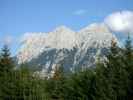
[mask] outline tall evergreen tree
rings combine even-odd
[[[108,79],[112,89],[112,100],[124,100],[126,95],[126,91],[128,84],[128,74],[126,70],[125,69],[125,65],[123,61],[123,56],[121,50],[113,40],[112,42],[109,55],[107,57],[108,61],[106,61],[107,75],[107,81]]]
[[[98,62],[96,66],[95,73],[96,71],[96,88],[95,86],[96,95],[94,97],[95,99],[93,100],[112,100],[113,91],[111,85],[111,84],[108,78],[107,79],[108,75],[108,70],[107,72],[108,68],[103,64],[105,63],[99,62]]]
[[[131,38],[129,33],[127,39],[125,43],[125,48],[123,54],[124,60],[126,67],[125,67],[128,73],[129,84],[127,85],[129,86],[128,89],[128,94],[127,92],[128,96],[127,95],[128,98],[126,99],[131,100],[133,99],[133,50]]]
[[[7,45],[4,45],[1,51],[1,53],[0,57],[1,55],[0,60],[0,72],[9,72],[13,69],[14,65],[13,67],[13,62],[10,51]]]
[[[125,46],[125,55],[126,57],[129,61],[132,60],[132,55],[133,51],[131,38],[129,34],[128,33],[127,41],[126,39]]]
[[[51,91],[50,94],[48,94],[51,99],[56,100],[65,100],[63,99],[64,97],[65,86],[64,88],[65,81],[65,77],[64,74],[63,65],[59,64],[55,66],[55,68],[52,78],[50,78],[48,83],[50,83],[46,85],[52,88],[50,89],[51,88],[46,88],[46,92],[49,91]]]
[[[0,95],[2,99],[9,99],[10,95],[11,97],[12,92],[11,91],[13,87],[12,82],[13,82],[12,79],[12,73],[14,65],[13,62],[10,52],[10,51],[7,45],[4,45],[1,51],[0,60],[0,85],[1,83],[0,87],[1,93]]]

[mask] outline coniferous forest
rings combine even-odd
[[[38,76],[32,74],[35,72],[27,68],[28,65],[24,64],[20,65],[18,69],[17,65],[14,62],[13,58],[11,56],[9,48],[6,45],[2,47],[0,54],[0,100],[133,100],[133,51],[131,38],[128,35],[128,38],[126,39],[124,47],[119,47],[113,40],[109,51],[109,52],[106,56],[107,60],[101,61],[99,57],[99,59],[94,67],[95,68],[90,68],[83,70],[79,70],[68,74],[64,73],[63,69],[63,65],[59,66],[56,70],[53,76],[54,77],[46,78],[42,78]]]

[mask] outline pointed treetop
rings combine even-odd
[[[111,46],[114,47],[115,47],[117,43],[113,37],[111,41]]]

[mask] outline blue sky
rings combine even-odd
[[[102,22],[105,17],[110,14],[117,11],[128,10],[133,10],[133,0],[0,0],[0,35],[1,39],[6,36],[11,36],[16,38],[14,39],[16,39],[26,32],[47,32],[52,30],[56,27],[61,25],[65,25],[69,27],[74,30],[79,30],[83,27],[95,22]],[[11,46],[12,53],[14,54],[18,46],[17,42],[13,42]]]

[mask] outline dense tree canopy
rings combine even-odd
[[[20,65],[19,68],[15,68],[19,66],[15,66],[13,59],[10,54],[10,50],[9,50],[8,46],[4,45],[0,53],[0,100],[133,100],[133,52],[132,43],[129,35],[125,43],[125,48],[120,48],[113,40],[109,51],[109,52],[106,56],[107,60],[106,58],[103,62],[99,60],[94,68],[90,69],[89,68],[85,70],[77,71],[67,74],[63,72],[63,65],[57,66],[56,67],[54,72],[52,76],[48,78],[43,78],[35,75],[33,70],[28,69],[29,67],[25,64]]]

